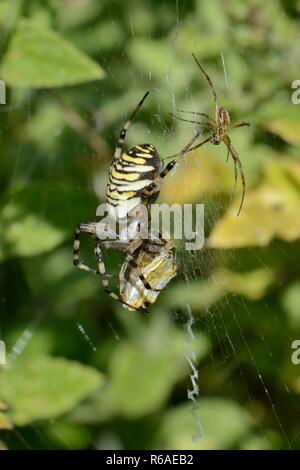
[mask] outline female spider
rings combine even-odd
[[[107,294],[130,309],[145,311],[148,304],[155,301],[159,292],[176,274],[177,267],[173,245],[162,238],[161,234],[153,236],[150,229],[149,239],[145,240],[138,239],[138,226],[141,222],[141,205],[148,207],[157,197],[159,193],[161,180],[170,172],[180,157],[184,155],[199,136],[200,130],[183,149],[162,170],[162,160],[154,146],[150,144],[136,145],[122,155],[122,149],[129,126],[148,95],[148,91],[124,125],[120,133],[112,163],[110,167],[106,194],[107,198],[107,212],[120,223],[125,218],[130,221],[136,221],[136,232],[124,238],[122,234],[112,234],[113,240],[96,241],[95,253],[98,269],[92,269],[80,260],[80,233],[87,233],[95,238],[108,228],[104,224],[93,222],[80,224],[75,230],[73,249],[73,262],[78,268],[100,276],[103,288]],[[119,249],[125,252],[125,260],[120,275],[120,297],[112,291],[109,285],[109,280],[111,276],[106,274],[102,251],[109,248]],[[137,287],[141,298],[137,298]],[[135,292],[132,287],[136,284]]]
[[[223,141],[227,148],[227,160],[230,153],[234,163],[235,175],[235,188],[237,183],[237,165],[238,165],[240,173],[243,191],[240,205],[237,216],[239,215],[243,205],[246,185],[245,178],[241,162],[238,154],[231,142],[229,135],[230,130],[233,128],[237,128],[251,125],[247,122],[242,122],[232,125],[230,122],[230,118],[228,110],[224,107],[219,108],[218,103],[217,94],[210,78],[201,65],[194,54],[192,54],[194,59],[207,81],[212,92],[214,100],[215,115],[212,119],[207,113],[179,110],[178,112],[188,113],[198,115],[206,119],[202,122],[192,121],[176,116],[171,113],[174,117],[183,121],[199,124],[208,128],[212,133],[210,136],[195,146],[188,149],[189,152],[198,148],[208,142],[212,143],[214,145],[218,145]]]

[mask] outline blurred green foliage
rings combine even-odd
[[[0,4],[1,50],[0,78],[7,83],[7,105],[0,106],[1,152],[1,208],[0,215],[1,301],[0,338],[6,341],[9,365],[0,367],[0,448],[52,448],[263,449],[300,448],[300,367],[291,363],[291,343],[300,337],[300,218],[300,106],[291,104],[292,82],[299,78],[300,5],[298,1],[221,0],[163,1],[82,0],[4,1]],[[207,249],[202,252],[187,252],[178,246],[179,275],[161,295],[147,318],[126,310],[103,294],[98,279],[73,269],[71,249],[73,229],[80,222],[94,220],[97,204],[104,201],[107,172],[120,126],[147,89],[152,92],[127,136],[127,146],[148,141],[156,145],[163,158],[174,153],[188,141],[193,131],[192,125],[173,120],[169,114],[178,108],[213,113],[211,92],[191,56],[194,51],[213,79],[220,101],[229,108],[233,121],[250,120],[251,127],[231,132],[242,161],[247,182],[246,200],[240,217],[236,216],[241,194],[233,194],[233,170],[223,148],[208,147],[185,158],[163,184],[160,200],[171,203],[205,202]],[[186,357],[189,347],[194,351],[199,372],[199,416],[206,434],[195,442],[191,439],[198,431],[191,401],[187,400],[191,370]],[[186,324],[190,307],[196,319],[193,339],[188,336]],[[122,258],[108,253],[110,272],[118,272]],[[85,259],[93,264],[92,244],[86,239]]]

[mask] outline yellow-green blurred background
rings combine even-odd
[[[0,182],[1,186],[0,239],[1,274],[0,287],[0,338],[6,342],[8,365],[0,369],[0,447],[20,449],[273,449],[300,448],[300,365],[292,364],[292,343],[300,337],[300,105],[292,104],[292,82],[300,78],[300,2],[296,0],[267,1],[219,0],[90,0],[4,1],[0,3],[1,44],[0,78],[7,84],[7,105],[0,105]],[[95,219],[96,206],[104,200],[107,173],[120,127],[148,88],[151,94],[128,133],[127,146],[148,142],[156,145],[162,158],[174,154],[190,139],[197,127],[173,119],[169,114],[178,108],[213,113],[212,95],[190,53],[195,53],[213,80],[221,103],[229,108],[233,121],[250,120],[251,127],[232,131],[231,136],[243,164],[247,185],[245,203],[240,216],[236,217],[241,187],[233,194],[234,176],[232,161],[226,162],[226,148],[210,146],[185,158],[163,183],[160,202],[205,203],[205,226],[208,248],[205,252],[188,252],[178,245],[179,275],[163,292],[147,317],[126,310],[105,295],[97,278],[72,268],[72,238],[75,225]],[[204,427],[204,436],[194,442],[191,438],[200,431],[187,392],[191,387],[188,353],[193,350],[199,377],[198,417]],[[123,257],[109,252],[105,258],[111,274],[119,271]],[[85,260],[93,264],[93,243],[86,237],[83,250]],[[194,339],[188,334],[187,321],[192,314]]]

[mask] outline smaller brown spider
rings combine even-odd
[[[235,189],[237,184],[237,166],[238,166],[240,173],[243,190],[240,206],[237,215],[239,215],[243,205],[246,185],[245,178],[241,162],[238,154],[231,142],[229,135],[229,131],[233,128],[237,128],[251,125],[247,122],[242,122],[231,125],[229,113],[225,107],[219,107],[218,105],[217,94],[210,78],[201,65],[194,54],[192,54],[196,63],[204,75],[212,91],[214,99],[215,113],[215,119],[204,113],[191,111],[178,110],[178,112],[182,112],[201,116],[205,118],[204,122],[200,122],[184,119],[171,113],[173,117],[188,122],[202,125],[207,128],[213,133],[199,144],[188,149],[189,152],[198,148],[208,142],[212,143],[214,145],[218,145],[223,141],[227,148],[227,161],[230,153],[234,163],[235,177]]]

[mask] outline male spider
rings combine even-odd
[[[148,91],[139,103],[130,117],[125,123],[120,133],[112,163],[110,167],[107,189],[107,211],[119,224],[126,218],[136,223],[136,232],[126,237],[121,233],[112,233],[113,240],[100,240],[96,242],[95,252],[98,268],[93,270],[80,260],[80,233],[86,233],[94,237],[101,235],[107,228],[105,224],[94,222],[80,224],[75,230],[73,249],[73,264],[83,270],[100,276],[103,288],[107,294],[130,309],[146,311],[147,305],[155,301],[159,293],[176,274],[177,267],[175,257],[175,250],[172,244],[163,238],[160,232],[154,236],[150,233],[148,240],[142,240],[138,238],[138,230],[141,226],[142,205],[148,207],[157,197],[159,193],[161,180],[170,172],[180,157],[184,155],[199,136],[200,130],[183,149],[162,170],[162,160],[155,148],[152,144],[143,144],[132,147],[126,154],[121,152],[128,128],[147,96]],[[109,278],[114,276],[107,275],[103,257],[102,250],[111,248],[120,249],[125,253],[125,260],[120,273],[120,296],[114,293],[109,286]]]
[[[238,165],[240,173],[243,190],[240,206],[237,215],[239,215],[243,205],[246,185],[245,178],[241,162],[238,154],[231,142],[229,135],[229,131],[233,128],[237,128],[251,125],[247,122],[242,122],[231,125],[229,113],[225,107],[219,107],[218,104],[217,94],[210,78],[201,65],[194,54],[192,54],[196,63],[205,77],[213,94],[215,111],[215,117],[213,118],[206,114],[201,112],[178,110],[178,112],[188,113],[198,115],[205,118],[204,122],[200,122],[184,119],[171,113],[176,118],[184,121],[203,125],[209,129],[212,133],[211,135],[200,143],[188,149],[189,152],[198,148],[208,142],[212,143],[214,145],[218,145],[223,141],[227,148],[227,161],[230,153],[234,163],[235,177],[235,188],[237,183],[237,165]]]

